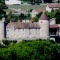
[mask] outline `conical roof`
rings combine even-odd
[[[40,20],[49,20],[49,19],[45,12],[43,12],[40,18]]]

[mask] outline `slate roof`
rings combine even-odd
[[[40,29],[40,27],[38,23],[39,22],[32,22],[34,23],[28,22],[24,22],[26,23],[20,22],[10,22],[12,23],[8,23],[7,27],[14,26],[14,28],[19,29]]]
[[[49,19],[45,12],[44,11],[41,15],[40,20],[49,20]]]

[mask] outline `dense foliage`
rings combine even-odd
[[[5,0],[0,0],[0,8],[2,9],[6,9],[7,7],[5,3]]]
[[[40,2],[45,3],[43,2],[48,3],[52,3],[52,0],[23,0],[21,1],[31,2],[31,4],[35,3],[34,4],[38,3],[42,3]]]
[[[59,10],[55,10],[54,12],[53,8],[51,12],[46,12],[49,18],[51,19],[52,18],[56,18],[56,23],[59,24],[60,24],[60,8]]]
[[[60,0],[58,0],[58,3],[60,3]]]
[[[42,13],[41,11],[39,14],[38,14],[34,17],[31,19],[35,22],[39,22],[38,21]]]
[[[4,48],[0,47],[0,60],[60,60],[60,47],[56,44],[55,43],[55,42],[47,40],[32,40],[30,41],[22,41],[18,43],[11,43]]]
[[[31,4],[34,4],[41,3],[41,0],[23,0],[21,1],[28,2]]]
[[[4,16],[6,16],[6,12],[3,10],[8,8],[5,4],[5,0],[0,0],[0,19]]]

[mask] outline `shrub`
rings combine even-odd
[[[22,41],[18,43],[10,43],[8,47],[6,48],[0,48],[0,60],[60,60],[60,47],[59,49],[60,45],[59,47],[56,43],[51,42],[53,41],[45,40],[41,41],[43,40],[32,40],[30,41]]]
[[[9,45],[11,42],[16,43],[18,41],[13,40],[15,41],[11,40],[2,40],[2,41],[5,45]]]

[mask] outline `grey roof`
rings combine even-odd
[[[44,11],[41,15],[40,20],[49,20],[49,19],[46,13]]]
[[[7,27],[15,26],[14,27],[14,28],[19,29],[39,29],[40,27],[38,23],[39,22],[32,22],[34,23],[28,22],[24,22],[26,23],[20,22],[10,22],[12,23],[8,23]]]

